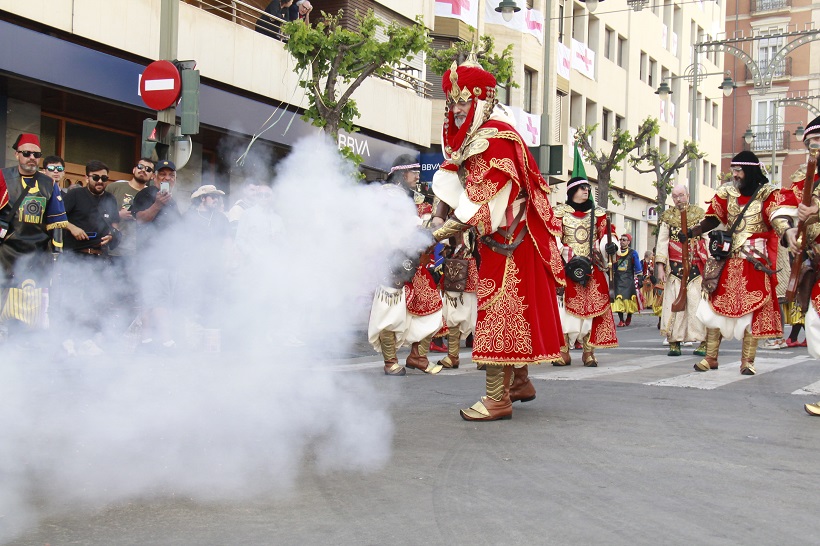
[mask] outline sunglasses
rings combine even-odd
[[[87,175],[95,182],[97,182],[101,180],[106,183],[109,179],[110,178],[106,175],[99,175],[96,174],[92,175]]]
[[[59,165],[48,165],[45,169],[51,172],[64,172],[65,168],[63,166]]]
[[[17,153],[21,154],[22,155],[26,158],[33,156],[38,159],[42,157],[43,153],[42,152],[28,151],[18,151]]]
[[[139,164],[135,167],[139,170],[144,171],[148,173],[150,173],[154,172],[154,168],[152,167],[141,164]]]

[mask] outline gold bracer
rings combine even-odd
[[[788,229],[792,227],[792,221],[787,217],[780,216],[772,219],[771,222],[774,230],[780,239]]]
[[[460,234],[472,227],[469,224],[463,223],[451,217],[439,228],[433,231],[433,236],[437,242]]]

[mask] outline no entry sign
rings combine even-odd
[[[181,82],[179,71],[171,62],[163,60],[153,62],[147,66],[141,76],[139,89],[141,97],[147,106],[155,110],[163,110],[173,105],[179,98],[181,90]]]

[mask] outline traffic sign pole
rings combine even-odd
[[[159,58],[168,61],[176,59],[178,52],[179,1],[180,0],[162,0],[160,12],[160,31]],[[174,106],[175,100],[174,104],[157,112],[157,120],[168,124],[173,128],[176,124],[176,111]],[[168,153],[170,158],[173,162],[175,155],[175,143],[171,140]]]

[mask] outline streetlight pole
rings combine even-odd
[[[665,80],[682,79],[692,82],[692,87],[690,101],[690,118],[691,125],[690,132],[692,142],[698,143],[698,111],[699,103],[697,94],[700,81],[707,76],[724,75],[724,81],[717,87],[723,90],[725,96],[730,95],[736,86],[730,76],[730,72],[714,73],[700,72],[701,65],[697,62],[698,52],[696,48],[694,55],[695,62],[686,69],[684,74],[677,76],[669,76],[662,78],[661,84],[656,92],[663,99],[672,92]],[[694,204],[698,202],[699,187],[698,176],[699,161],[690,161],[689,171],[690,175],[689,186],[690,202]]]

